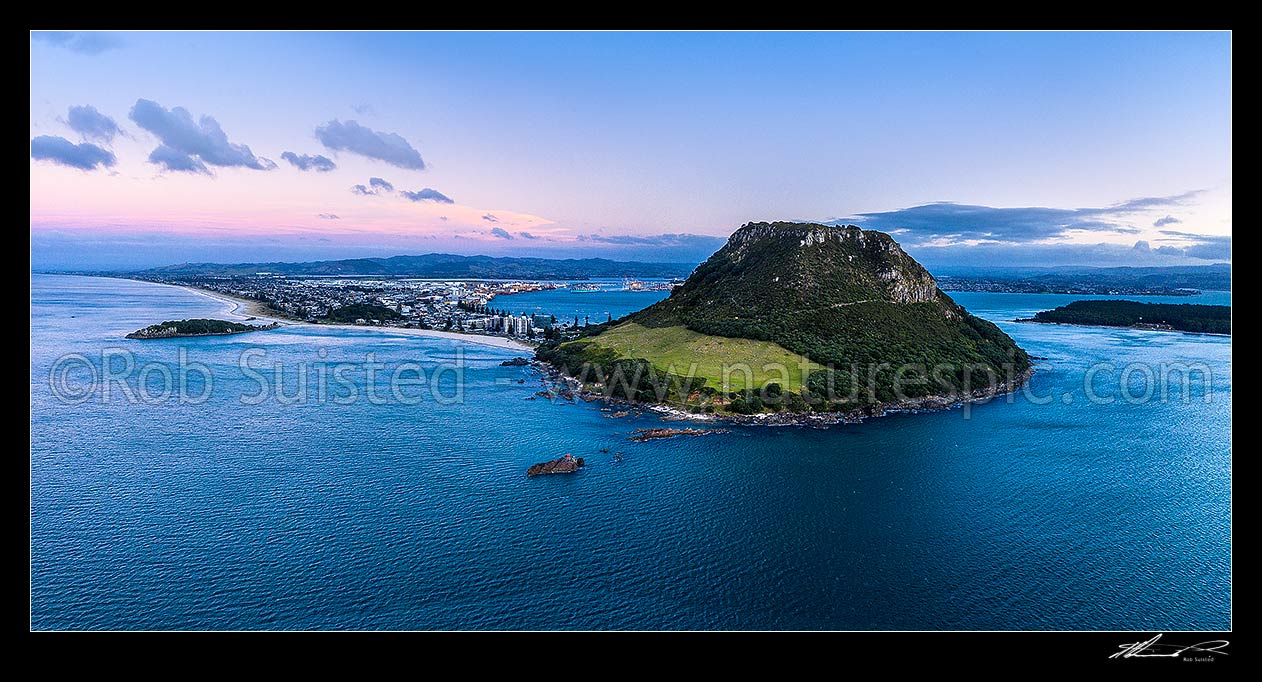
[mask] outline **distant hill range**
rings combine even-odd
[[[1019,293],[1121,294],[1160,294],[1175,295],[1195,293],[1189,290],[1231,291],[1231,264],[1214,264],[1200,266],[1133,267],[1069,267],[1034,269],[986,269],[940,272],[937,279],[942,288],[949,291],[1003,291]]]
[[[336,276],[353,277],[364,276],[457,279],[574,279],[633,276],[638,277],[684,277],[692,271],[694,264],[617,261],[601,258],[573,259],[556,259],[426,254],[419,255],[303,262],[275,262],[230,264],[208,263],[188,263],[151,269],[130,274],[163,277],[219,276],[248,276],[262,273],[289,276]]]
[[[685,278],[696,268],[695,263],[619,261],[602,258],[563,259],[475,256],[436,254],[298,262],[210,263],[185,263],[125,273],[127,277],[160,278],[251,276],[265,273],[284,276],[403,277],[454,279],[578,279],[612,277]],[[1197,290],[1231,291],[1231,264],[1215,264],[1200,266],[1135,267],[979,268],[944,268],[936,273],[939,286],[946,291],[1004,291],[1022,293],[1059,293],[1190,294]],[[95,272],[85,274],[124,274]]]

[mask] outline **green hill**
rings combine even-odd
[[[754,223],[743,226],[666,299],[632,316],[593,328],[580,338],[541,346],[538,356],[612,397],[685,404],[692,408],[750,412],[784,409],[849,410],[938,396],[957,396],[1005,382],[1010,387],[1023,379],[1030,366],[1027,354],[994,325],[968,313],[938,289],[932,276],[885,233],[805,223]]]

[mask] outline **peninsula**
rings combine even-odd
[[[586,392],[615,400],[666,405],[688,412],[728,417],[827,413],[845,418],[883,413],[888,410],[943,406],[1012,391],[1031,374],[1030,357],[995,325],[970,314],[939,289],[933,277],[887,234],[848,226],[780,222],[745,224],[665,300],[627,317],[582,329],[575,338],[546,341],[536,355]]]
[[[1132,328],[1165,331],[1176,331],[1231,335],[1231,306],[1218,305],[1147,303],[1123,300],[1079,300],[1051,310],[1038,312],[1033,318],[1018,320],[1023,322],[1050,323]]]
[[[198,318],[173,321],[166,321],[146,327],[126,335],[127,339],[157,339],[187,337],[230,335],[277,328],[280,324],[274,323],[266,325],[250,325],[222,320]]]

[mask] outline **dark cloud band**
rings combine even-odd
[[[154,101],[139,99],[130,111],[130,117],[138,126],[156,136],[163,144],[150,155],[150,161],[172,171],[208,172],[207,166],[248,168],[258,170],[270,170],[276,167],[275,163],[267,159],[255,156],[247,145],[231,143],[219,123],[212,117],[203,114],[196,122],[189,111],[181,106],[169,110]]]
[[[388,193],[393,191],[394,187],[391,183],[380,177],[371,177],[367,185],[361,184],[354,185],[351,189],[352,193],[363,196],[379,196],[384,193]]]
[[[1002,208],[944,202],[928,204],[884,212],[862,213],[829,224],[857,223],[862,227],[901,234],[906,233],[925,240],[944,239],[955,241],[992,241],[1008,243],[1036,242],[1064,236],[1068,233],[1079,230],[1132,234],[1140,231],[1124,220],[1127,216],[1155,208],[1178,206],[1200,193],[1196,191],[1165,197],[1142,197],[1106,207],[1066,209],[1035,207]]]
[[[81,135],[85,140],[95,140],[107,144],[120,133],[120,129],[112,118],[101,113],[90,105],[70,106],[66,121],[70,128]]]
[[[290,151],[286,151],[281,154],[281,158],[300,170],[305,171],[328,172],[336,169],[336,164],[330,159],[322,155],[297,154]]]
[[[420,202],[429,201],[444,204],[454,204],[453,200],[437,190],[430,188],[424,188],[415,192],[405,190],[401,191],[401,195],[408,200],[415,202]]]
[[[315,137],[328,149],[353,153],[372,159],[379,160],[404,169],[423,170],[426,166],[419,152],[403,137],[395,133],[374,131],[351,120],[344,122],[335,119],[316,128]]]
[[[116,157],[111,151],[90,143],[76,144],[60,136],[38,136],[31,141],[31,158],[55,163],[65,166],[85,170],[91,170],[101,167],[113,167],[116,163]]]
[[[32,40],[44,43],[84,55],[94,56],[122,46],[122,41],[111,33],[95,32],[57,31],[34,31],[30,34]]]

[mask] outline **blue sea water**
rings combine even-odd
[[[737,427],[726,434],[639,443],[627,441],[629,430],[661,424],[654,416],[608,420],[596,405],[529,400],[541,384],[529,368],[499,366],[512,351],[370,330],[291,328],[226,337],[127,342],[122,335],[158,320],[225,314],[220,303],[180,289],[124,280],[34,275],[31,313],[31,626],[36,629],[1223,629],[1231,626],[1231,342],[1224,337],[1009,322],[1074,296],[953,293],[960,304],[997,323],[1040,360],[1028,395],[950,411],[897,415],[833,428]],[[414,391],[421,402],[377,401],[242,404],[260,386],[237,365],[248,348],[264,354],[253,366],[279,364],[290,395],[299,395],[292,371],[373,360],[390,369],[415,360],[429,372],[463,357],[463,402],[450,404],[457,384],[448,375]],[[126,352],[139,367],[178,369],[180,350],[215,376],[207,402],[194,405],[172,400],[126,401],[119,386],[74,404],[57,400],[49,374],[67,354],[81,354],[99,374],[103,348],[120,374]],[[1100,394],[1118,393],[1121,371],[1164,363],[1203,363],[1213,371],[1208,391],[1194,385],[1189,400],[1090,402],[1082,381],[1086,369],[1107,362],[1092,386]],[[526,466],[568,452],[587,458],[588,466],[576,475],[525,478]],[[616,294],[551,293],[531,295],[539,306]],[[1194,299],[1152,299],[1230,304],[1230,294],[1210,292]],[[143,382],[157,395],[165,383],[160,369]],[[358,391],[368,383],[364,370],[348,374]],[[582,305],[621,310],[614,298]],[[198,374],[189,381],[192,394],[206,388]]]
[[[586,320],[593,324],[604,322],[611,318],[615,319],[644,308],[668,296],[670,291],[624,291],[616,283],[594,280],[599,285],[608,288],[599,292],[575,292],[568,289],[558,289],[496,296],[490,306],[505,309],[514,314],[543,314],[554,315],[561,321]]]

